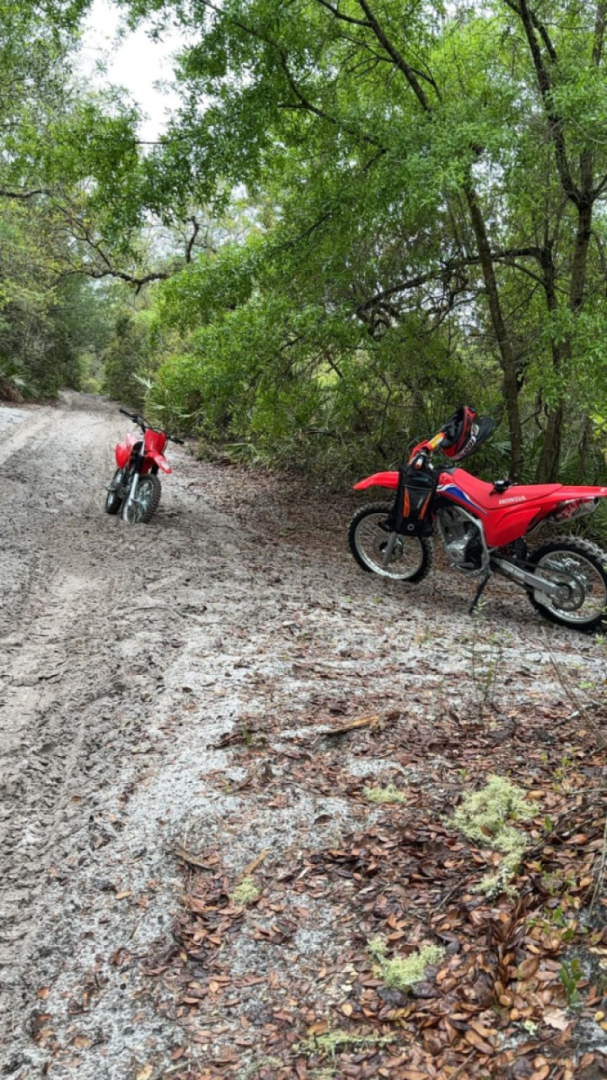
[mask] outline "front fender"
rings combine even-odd
[[[146,454],[146,462],[150,461],[166,474],[172,473],[172,469],[166,458],[161,454],[154,451],[148,452]]]
[[[363,490],[375,486],[391,489],[396,489],[398,486],[398,471],[387,471],[378,473],[372,475],[354,485],[354,490]]]

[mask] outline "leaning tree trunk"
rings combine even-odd
[[[519,390],[517,375],[517,367],[502,311],[499,292],[492,255],[482,211],[472,183],[467,182],[465,192],[474,231],[486,290],[491,318],[498,345],[503,376],[503,387],[507,413],[511,445],[510,464],[510,477],[514,480],[520,480],[522,471],[523,457],[522,430],[518,398]]]
[[[592,225],[593,198],[590,190],[578,203],[578,220],[573,255],[568,308],[574,316],[580,312],[584,300],[588,255]],[[565,410],[565,401],[563,397],[549,410],[542,449],[536,472],[537,483],[553,482],[558,479]],[[555,346],[553,350],[553,366],[558,377],[572,356],[572,343],[569,336],[561,346]],[[586,187],[591,189],[590,160],[589,155],[581,155],[581,171]]]

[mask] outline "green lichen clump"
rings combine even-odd
[[[442,947],[435,945],[427,945],[405,958],[399,957],[387,958],[387,942],[380,934],[369,941],[368,950],[377,962],[374,967],[374,972],[384,983],[387,987],[405,991],[424,978],[425,971],[428,966],[439,964],[445,955],[445,951]]]
[[[302,1053],[308,1056],[314,1055],[334,1057],[339,1048],[361,1048],[371,1045],[386,1045],[395,1041],[396,1036],[357,1035],[351,1032],[336,1030],[319,1035],[315,1035],[297,1044],[294,1048],[298,1053]]]
[[[504,857],[497,872],[484,876],[477,889],[492,896],[504,889],[508,891],[508,884],[520,865],[527,842],[525,833],[515,828],[512,822],[532,820],[537,810],[526,798],[524,791],[503,777],[491,776],[483,790],[465,795],[452,820],[465,836],[483,846],[503,853]]]
[[[247,875],[231,894],[231,899],[238,904],[243,905],[256,901],[261,894],[261,890],[257,886],[253,878]]]
[[[370,801],[381,804],[385,804],[401,802],[405,802],[407,798],[407,794],[397,789],[391,782],[385,787],[364,787],[363,792],[364,796]]]
[[[238,1074],[238,1080],[253,1080],[262,1069],[273,1068],[280,1068],[283,1062],[279,1059],[271,1056],[262,1056],[249,1066],[241,1070]]]

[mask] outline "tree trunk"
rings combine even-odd
[[[496,276],[484,219],[474,187],[470,181],[464,188],[477,244],[481,267],[488,299],[491,318],[498,345],[503,376],[503,387],[508,419],[511,445],[510,466],[510,477],[514,480],[520,480],[522,471],[522,431],[518,397],[519,392],[516,363],[503,316]]]
[[[549,411],[547,421],[541,455],[536,470],[536,483],[544,483],[557,482],[562,440],[562,433],[564,409],[561,401],[556,408]]]
[[[571,266],[571,279],[569,285],[569,309],[574,316],[580,311],[583,304],[586,270],[592,230],[592,196],[581,200],[578,209],[578,224]],[[536,471],[537,484],[548,484],[558,480],[558,468],[563,440],[563,426],[566,400],[561,396],[554,408],[549,409],[548,422],[545,428],[543,444]],[[555,374],[561,376],[564,364],[571,358],[571,341],[569,337],[560,346],[553,342],[552,361]],[[544,261],[544,288],[547,294],[549,308],[553,313],[557,310],[552,261],[550,257],[550,264]],[[590,168],[591,161],[587,153],[581,155],[581,170],[585,186],[589,187],[591,183]]]

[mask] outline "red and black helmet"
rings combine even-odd
[[[443,453],[453,461],[460,461],[476,451],[482,443],[495,428],[495,421],[488,418],[480,418],[474,409],[467,406],[461,406],[453,415],[443,427],[445,437],[440,447]]]

